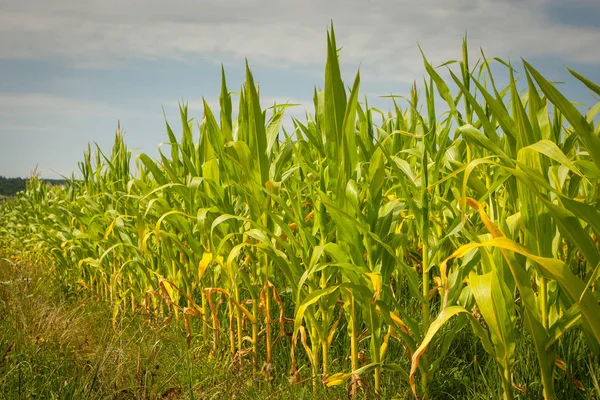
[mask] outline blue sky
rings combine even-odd
[[[417,41],[434,64],[460,57],[461,40],[466,30],[473,63],[481,46],[488,56],[527,60],[552,80],[563,81],[562,89],[571,100],[594,104],[589,92],[566,73],[565,64],[599,83],[600,77],[600,1],[586,0],[451,0],[306,0],[302,1],[242,0],[79,0],[0,0],[0,176],[27,176],[35,165],[46,179],[74,173],[88,142],[97,142],[109,152],[118,119],[125,130],[128,146],[155,155],[158,144],[166,140],[162,108],[174,126],[178,124],[177,101],[189,101],[192,117],[202,117],[201,97],[215,105],[219,93],[220,63],[225,65],[230,90],[236,91],[243,81],[244,57],[248,59],[256,79],[260,84],[263,107],[286,101],[303,104],[290,112],[298,118],[311,103],[313,86],[322,86],[328,23],[334,20],[345,81],[350,85],[360,64],[362,89],[372,105],[387,108],[387,102],[377,97],[391,93],[404,95],[413,79],[420,80],[424,72]]]

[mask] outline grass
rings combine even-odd
[[[210,399],[313,399],[348,398],[346,388],[320,388],[315,395],[309,382],[292,387],[285,378],[285,372],[289,367],[289,345],[275,348],[275,381],[268,383],[262,374],[248,363],[231,366],[225,351],[215,356],[210,354],[210,346],[196,339],[188,349],[182,327],[158,317],[150,318],[142,312],[124,314],[113,330],[110,304],[80,289],[76,290],[51,276],[50,269],[37,266],[26,260],[14,264],[4,260],[0,264],[0,399]],[[477,342],[473,342],[468,330],[459,330],[454,338],[455,345],[444,359],[444,366],[432,383],[431,396],[440,399],[488,399],[500,396],[502,388],[496,376],[495,363]],[[581,380],[586,388],[594,388],[593,376],[600,381],[600,367],[590,356],[580,334],[575,333],[568,336],[560,351],[571,368],[570,375]],[[526,394],[517,397],[525,399],[537,399],[541,394],[540,384],[528,379],[537,373],[535,354],[531,352],[530,338],[523,337],[518,340],[519,361],[515,369],[515,383],[530,382]],[[397,380],[395,373],[383,372],[381,399],[412,399],[409,387]],[[580,399],[595,399],[594,390],[583,391],[560,370],[558,376],[557,394],[559,398]],[[343,353],[348,344],[346,337],[337,337],[332,348],[332,364],[344,364]],[[390,351],[395,358],[400,356],[404,349],[393,345]],[[364,394],[367,399],[373,397],[372,388]]]
[[[5,260],[0,263],[0,399],[219,399],[223,398],[256,399],[314,398],[309,386],[291,389],[285,380],[270,384],[266,382],[260,373],[248,365],[241,367],[224,367],[223,355],[209,356],[210,346],[195,342],[188,348],[181,326],[158,319],[150,320],[142,314],[129,313],[120,318],[115,332],[112,326],[110,304],[80,291],[75,295],[72,289],[59,283],[44,269],[27,262],[12,264]],[[341,394],[340,390],[321,391],[317,398],[329,398],[333,394]]]
[[[113,332],[110,322],[110,310],[104,302],[95,299],[66,296],[62,288],[48,283],[48,276],[38,275],[36,269],[25,263],[9,267],[4,262],[3,269],[2,302],[3,330],[0,342],[5,354],[3,359],[1,387],[5,398],[36,398],[104,398],[135,393],[144,398],[156,398],[163,391],[167,391],[172,380],[170,375],[178,375],[182,372],[171,367],[180,365],[179,359],[186,354],[179,349],[180,336],[166,333],[158,334],[143,328],[136,315],[120,322],[118,332]],[[157,360],[151,345],[159,340],[170,345],[161,352],[161,360]],[[175,380],[172,387],[180,390],[180,385]]]

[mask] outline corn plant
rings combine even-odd
[[[119,126],[110,155],[89,146],[79,166],[81,179],[71,178],[68,185],[51,188],[33,176],[26,191],[0,205],[0,245],[23,257],[47,260],[60,280],[110,301],[114,325],[129,308],[176,320],[184,326],[189,346],[195,339],[211,343],[214,357],[224,351],[233,363],[244,363],[248,357],[270,382],[276,373],[273,360],[289,348],[291,384],[311,381],[314,389],[348,383],[352,398],[368,390],[382,394],[382,374],[395,374],[419,398],[427,398],[458,332],[467,328],[496,363],[503,398],[511,399],[524,382],[515,382],[516,340],[526,332],[531,337],[545,399],[555,399],[555,367],[566,368],[556,349],[567,330],[581,330],[591,351],[600,351],[600,308],[598,301],[600,212],[596,201],[600,175],[599,102],[583,114],[532,66],[524,61],[524,82],[520,82],[511,63],[483,57],[470,66],[465,38],[462,59],[434,68],[423,54],[426,76],[420,89],[415,81],[403,108],[397,96],[389,96],[394,109],[383,113],[360,98],[360,73],[347,91],[342,79],[334,27],[328,32],[324,90],[314,89],[314,111],[303,121],[294,118],[291,133],[281,127],[288,103],[262,109],[258,87],[247,63],[245,81],[237,95],[229,91],[223,69],[218,114],[204,102],[204,116],[198,124],[188,116],[187,105],[180,105],[181,137],[166,123],[168,141],[160,145],[157,160],[142,153],[135,160],[136,172]],[[342,349],[345,361],[334,366],[331,355],[341,334],[348,337],[349,349]],[[507,70],[508,84],[500,88],[489,64],[496,61]],[[570,70],[590,90],[600,96],[600,86]],[[444,113],[436,110],[437,99],[448,105]],[[231,109],[234,95],[239,96],[239,110]],[[401,355],[389,352],[390,346],[401,346]],[[310,371],[306,380],[301,375],[304,367]]]

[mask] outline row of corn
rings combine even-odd
[[[204,116],[197,126],[188,117],[187,106],[180,106],[182,133],[179,140],[167,123],[168,142],[160,146],[157,160],[141,153],[135,160],[136,171],[119,129],[110,155],[89,146],[79,166],[82,178],[62,187],[49,187],[32,176],[26,191],[0,206],[0,245],[51,260],[57,278],[74,281],[111,302],[115,319],[121,311],[141,307],[175,317],[185,328],[189,341],[200,339],[229,352],[232,361],[253,362],[271,379],[274,349],[289,342],[292,383],[301,382],[300,369],[305,368],[327,386],[346,384],[355,396],[368,379],[375,393],[380,392],[382,371],[399,376],[420,398],[427,398],[432,381],[458,330],[468,329],[496,362],[504,398],[513,399],[516,337],[524,329],[532,339],[545,399],[555,399],[554,372],[562,364],[554,347],[569,329],[581,330],[591,351],[598,352],[600,340],[600,311],[599,300],[600,252],[595,238],[600,234],[598,199],[600,171],[600,126],[595,123],[600,102],[583,114],[527,62],[519,82],[510,63],[497,63],[506,70],[507,86],[497,84],[485,55],[474,66],[469,64],[465,40],[462,59],[436,69],[423,57],[427,75],[418,91],[416,83],[402,104],[394,96],[392,112],[382,112],[359,98],[359,73],[349,89],[342,82],[333,28],[328,34],[324,90],[314,91],[314,111],[287,130],[281,126],[288,103],[262,110],[258,91],[248,67],[235,112],[223,72],[218,116],[204,102]],[[347,336],[349,362],[332,368],[331,344]],[[583,85],[600,96],[600,86],[571,71]],[[402,347],[401,357],[387,352],[392,344]]]

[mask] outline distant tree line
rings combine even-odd
[[[0,176],[0,197],[11,197],[20,191],[25,190],[26,186],[26,179],[22,178],[9,178]],[[68,182],[68,181],[61,179],[41,179],[50,184],[56,185],[57,184],[64,184]]]

